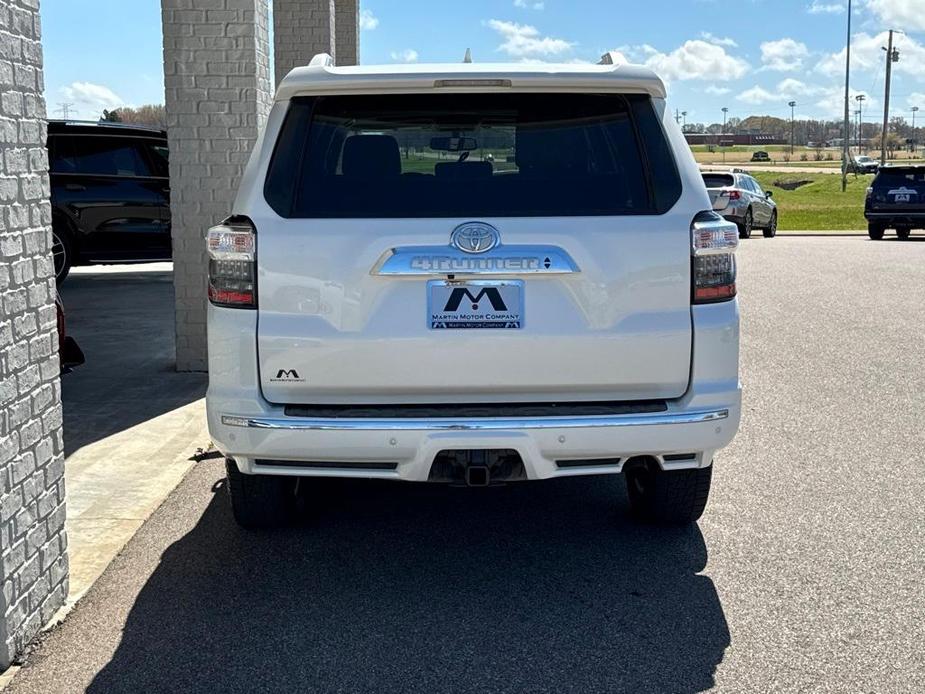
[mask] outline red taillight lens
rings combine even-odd
[[[208,230],[207,241],[209,260],[209,273],[208,294],[210,302],[217,306],[252,309],[257,307],[256,262],[256,234],[253,224],[245,218],[233,218]]]
[[[731,200],[739,200],[741,197],[740,191],[732,190],[726,192],[725,195]]]
[[[738,245],[738,230],[735,224],[728,222],[714,212],[702,212],[696,216],[691,226],[692,250],[692,303],[697,304],[718,302],[732,299],[736,294],[736,274],[735,251]]]

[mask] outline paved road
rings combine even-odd
[[[838,238],[758,238],[745,243],[741,253],[745,401],[741,435],[718,459],[712,499],[700,526],[678,531],[640,527],[627,520],[625,497],[614,479],[576,479],[489,490],[367,484],[327,485],[320,506],[303,527],[268,535],[239,532],[230,520],[217,460],[200,464],[149,521],[65,623],[31,657],[10,690],[16,692],[293,691],[528,691],[691,692],[711,688],[735,692],[925,692],[925,503],[925,373],[923,352],[925,243]]]

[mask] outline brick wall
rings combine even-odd
[[[268,8],[265,0],[161,0],[164,49],[165,96],[170,154],[171,205],[176,313],[177,369],[183,371],[203,371],[207,370],[206,321],[207,261],[204,238],[207,229],[229,215],[239,180],[260,127],[265,120],[271,103],[269,65]]]
[[[38,0],[0,0],[0,191],[0,399],[0,634],[0,669],[4,668],[63,603],[68,591],[67,572],[63,444],[53,264],[51,258],[50,213],[42,55]]]
[[[342,66],[359,64],[359,0],[336,0],[335,41],[337,50],[336,57],[336,64]]]
[[[277,86],[293,67],[307,65],[315,54],[326,52],[336,57],[335,32],[335,0],[273,0],[275,78]]]

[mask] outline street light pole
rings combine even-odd
[[[846,62],[844,105],[843,143],[842,180],[842,192],[845,192],[847,188],[847,181],[849,150],[849,122],[850,74],[851,36],[852,0],[848,0],[847,23]]]
[[[914,106],[911,108],[912,114],[912,152],[915,153],[917,144],[916,132],[916,128],[915,124],[916,114],[919,110],[919,106]]]
[[[796,101],[790,101],[789,105],[791,108],[791,136],[790,151],[791,157],[794,153],[794,109],[796,105]]]
[[[728,107],[722,107],[723,117],[723,124],[720,143],[720,147],[723,153],[723,161],[725,164],[726,158],[726,153],[725,148],[722,141],[722,137],[724,137],[726,133],[726,125],[727,121]]]

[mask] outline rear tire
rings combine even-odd
[[[778,216],[776,210],[772,215],[769,225],[764,231],[763,234],[765,238],[772,238],[776,236],[778,221]]]
[[[736,223],[739,229],[739,235],[740,239],[747,239],[751,237],[753,226],[753,215],[751,210],[748,210],[746,214],[744,222],[740,223]]]
[[[705,468],[663,471],[655,460],[651,460],[646,463],[629,468],[625,474],[631,512],[635,517],[644,522],[666,525],[683,525],[695,522],[702,516],[708,499],[712,474],[712,464]]]
[[[897,228],[896,233],[898,239],[903,240],[908,240],[911,234],[911,228]]]
[[[226,458],[227,485],[234,517],[238,525],[246,529],[268,529],[281,527],[292,522],[295,514],[295,503],[296,481],[293,477],[244,474],[240,472],[234,460]]]
[[[68,274],[73,262],[73,243],[71,242],[67,232],[53,228],[52,232],[53,236],[52,255],[56,282],[59,284],[63,283]]]
[[[881,226],[873,224],[869,224],[868,232],[870,239],[875,240],[880,240],[883,238],[885,229]]]

